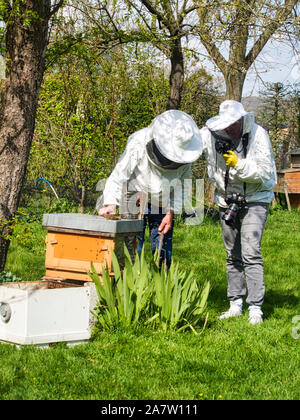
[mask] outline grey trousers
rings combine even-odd
[[[261,244],[262,236],[269,209],[268,203],[249,203],[237,213],[235,227],[229,226],[221,219],[226,209],[222,208],[219,209],[224,244],[227,254],[226,264],[228,285],[227,294],[230,301],[245,297],[248,288],[248,295],[246,301],[249,305],[256,305],[261,306],[264,300],[265,290],[263,264],[261,253]]]

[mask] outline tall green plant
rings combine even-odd
[[[132,262],[130,256],[125,246],[125,265],[122,272],[116,256],[112,250],[112,261],[114,273],[114,279],[110,278],[108,268],[103,269],[101,281],[93,265],[90,275],[95,284],[99,300],[98,307],[93,313],[96,318],[104,329],[109,330],[120,326],[125,327],[134,327],[140,324],[149,324],[162,331],[175,330],[182,330],[189,327],[194,331],[200,323],[205,311],[210,288],[208,281],[202,287],[192,274],[179,269],[179,263],[173,264],[168,272],[163,269],[159,269],[157,265],[156,256],[148,263],[142,250],[140,257],[137,253],[134,264]]]
[[[141,321],[142,323],[146,312],[146,308],[149,303],[152,288],[151,283],[151,274],[144,256],[144,250],[142,251],[141,256],[137,255],[133,265],[128,250],[124,246],[125,258],[125,267],[121,273],[120,265],[114,252],[112,250],[112,261],[114,273],[114,279],[110,278],[109,272],[107,266],[102,272],[102,282],[92,263],[92,272],[90,275],[95,284],[99,300],[99,304],[97,309],[94,313],[94,315],[104,329],[112,329],[119,326],[129,327],[130,326],[135,326]]]
[[[206,308],[210,287],[208,280],[202,287],[195,278],[193,272],[188,273],[179,269],[179,263],[172,263],[169,271],[159,270],[157,264],[152,264],[152,269],[154,284],[154,292],[152,298],[155,314],[151,320],[158,321],[159,328],[164,331],[171,330],[182,330],[189,327],[193,330],[200,322]]]

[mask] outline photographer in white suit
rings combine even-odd
[[[243,301],[248,289],[248,295],[246,301],[249,305],[249,323],[256,324],[263,322],[262,304],[264,300],[265,290],[263,263],[261,253],[261,241],[270,203],[274,198],[273,189],[277,182],[276,171],[271,144],[267,132],[261,127],[255,123],[253,114],[245,111],[242,104],[233,100],[226,100],[220,106],[219,114],[206,122],[206,127],[200,130],[204,145],[204,149],[210,182],[215,186],[215,203],[219,206],[219,210],[224,243],[227,254],[226,264],[228,285],[227,294],[230,304],[229,310],[221,315],[220,320],[242,315]]]

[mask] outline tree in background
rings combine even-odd
[[[192,115],[199,128],[205,125],[206,121],[210,118],[218,114],[219,110],[219,106],[222,99],[219,83],[214,77],[203,69],[193,69],[192,66],[190,71],[186,73],[186,79],[182,94],[182,109],[191,115]]]
[[[186,1],[144,0],[117,0],[113,2],[97,2],[93,3],[86,0],[69,0],[68,4],[70,8],[74,8],[82,21],[89,26],[89,34],[85,39],[85,41],[101,47],[103,40],[108,41],[111,47],[126,43],[147,43],[152,45],[170,61],[169,82],[169,94],[166,109],[179,109],[184,78],[184,49],[181,41],[190,33],[192,26],[190,16],[195,11],[195,7],[190,0]]]
[[[264,122],[264,127],[268,130],[272,144],[277,164],[282,156],[283,144],[283,139],[282,132],[286,127],[286,117],[283,111],[283,98],[285,97],[287,88],[283,84],[279,83],[267,83],[266,88],[261,94],[263,98],[263,105],[261,118],[263,118]]]
[[[283,105],[284,112],[286,116],[286,123],[288,127],[287,140],[284,144],[282,153],[283,163],[284,167],[287,162],[285,162],[285,157],[286,153],[296,149],[300,149],[300,86],[299,82],[298,84],[288,87],[287,96],[284,98]]]
[[[85,42],[97,45],[102,49],[104,40],[107,47],[125,43],[140,42],[150,43],[163,53],[170,61],[170,91],[167,108],[180,108],[185,71],[184,50],[193,51],[199,58],[201,54],[200,47],[195,45],[195,40],[200,39],[210,58],[223,75],[226,85],[226,98],[241,101],[243,86],[247,73],[267,43],[274,37],[290,40],[296,38],[297,29],[295,29],[297,0],[237,0],[233,1],[223,0],[212,1],[208,0],[118,0],[111,2],[91,2],[87,0],[68,0],[69,7],[75,9],[84,23],[78,26],[79,33],[83,34],[83,29],[86,25],[88,29],[84,36]]]
[[[6,72],[5,79],[1,81],[0,92],[0,271],[4,270],[9,243],[9,223],[14,216],[18,206],[32,140],[35,124],[35,119],[39,88],[43,78],[45,52],[48,41],[50,19],[62,4],[63,0],[55,2],[51,8],[51,0],[0,0],[0,18],[5,25],[1,32],[1,43],[6,65]]]
[[[137,16],[141,19],[140,26],[147,35],[150,36],[150,42],[163,52],[170,61],[170,74],[169,78],[170,84],[170,91],[168,100],[167,109],[179,109],[181,105],[181,98],[184,81],[185,72],[184,65],[184,49],[182,45],[182,39],[190,33],[192,26],[190,16],[195,10],[195,6],[189,1],[141,0],[134,1],[126,0],[129,6],[137,12]]]
[[[56,64],[47,70],[41,90],[40,101],[37,116],[37,125],[29,162],[28,181],[42,176],[51,180],[64,196],[76,201],[83,213],[87,202],[88,194],[95,189],[98,180],[105,178],[110,174],[124,148],[129,135],[148,124],[156,114],[164,111],[167,95],[167,82],[162,71],[154,66],[140,51],[138,60],[134,58],[132,48],[119,47],[107,54],[100,56],[94,51],[83,44],[77,44],[65,55],[58,58]]]
[[[299,141],[299,86],[291,86],[287,84],[275,83],[267,83],[266,88],[262,91],[260,93],[262,101],[258,115],[258,121],[268,130],[273,148],[277,167],[280,168],[285,165],[285,157],[288,152],[300,146]]]
[[[241,101],[244,82],[247,73],[267,43],[276,35],[280,35],[281,39],[297,37],[297,31],[294,26],[295,8],[299,0],[286,0],[282,1],[274,0],[269,1],[261,0],[236,0],[232,1],[222,0],[211,1],[207,0],[194,0],[199,19],[198,33],[202,43],[211,59],[224,76],[226,87],[225,99],[233,99]]]

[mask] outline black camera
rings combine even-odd
[[[234,225],[236,216],[237,216],[238,212],[242,206],[246,203],[244,196],[236,193],[232,193],[229,197],[228,195],[225,200],[228,206],[228,207],[222,217],[226,224],[232,226]]]
[[[225,153],[229,150],[234,150],[234,143],[224,130],[218,131],[214,131],[210,130],[211,133],[214,138],[215,144],[215,148],[217,152],[223,155]]]
[[[218,153],[222,154],[222,155],[228,151],[233,149],[233,144],[231,140],[222,138],[220,137],[215,137],[215,148],[217,152]]]

